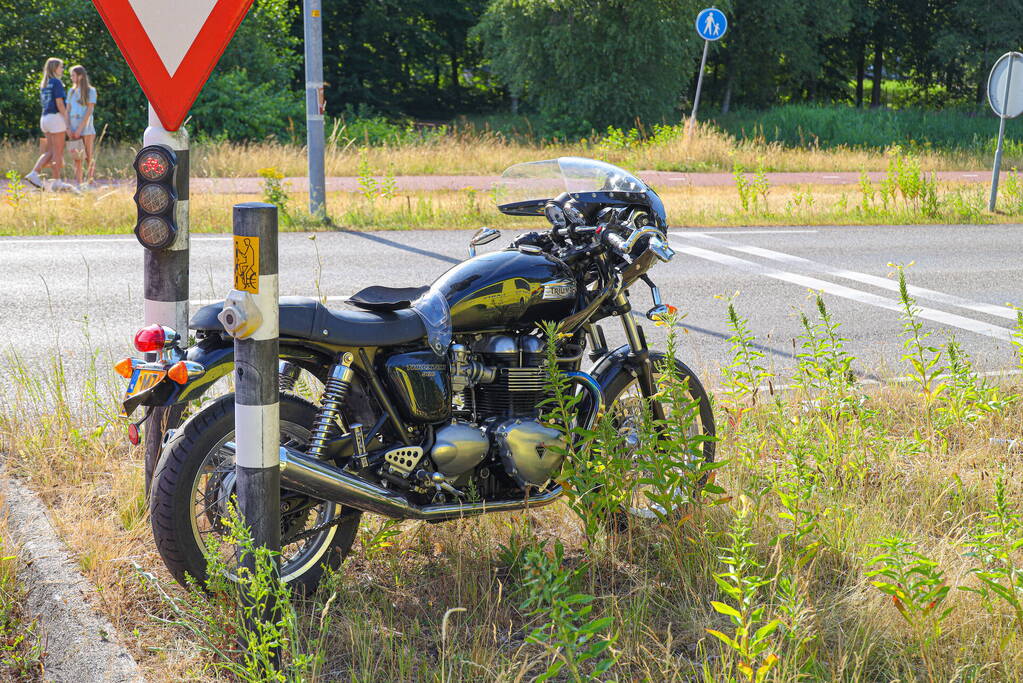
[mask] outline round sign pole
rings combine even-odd
[[[688,139],[692,132],[696,120],[702,89],[702,84],[710,43],[723,37],[727,29],[728,23],[724,13],[713,7],[702,10],[697,16],[695,26],[697,33],[705,42],[700,65],[692,113],[687,124],[685,138]]]
[[[1015,93],[1012,88],[1013,71],[1023,67],[1023,53],[1009,52],[998,59],[992,69],[988,82],[988,97],[990,105],[999,118],[999,130],[992,173],[991,189],[989,201],[989,211],[995,210],[1003,150],[1006,119],[1018,116],[1023,110],[1023,88],[1017,87]],[[1004,74],[1004,85],[998,83],[998,79]]]
[[[705,40],[699,72],[692,113],[687,125],[686,137],[690,136],[696,119],[701,94],[703,77],[710,43],[710,40]]]

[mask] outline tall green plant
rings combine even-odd
[[[533,617],[539,618],[543,623],[531,631],[526,640],[541,645],[547,651],[550,661],[544,673],[537,677],[535,681],[546,681],[564,672],[572,682],[600,680],[615,665],[615,655],[611,648],[617,637],[609,631],[614,623],[613,617],[608,616],[596,618],[592,617],[594,596],[574,591],[572,585],[582,569],[566,570],[563,544],[557,540],[550,555],[543,546],[533,546],[525,552],[525,575],[523,586],[529,592],[521,606]]]
[[[1023,635],[1023,566],[1019,561],[1019,552],[1023,547],[1023,517],[1008,491],[1004,470],[996,476],[993,506],[985,511],[983,518],[972,528],[966,556],[976,559],[979,565],[972,568],[971,573],[981,582],[979,587],[960,586],[960,589],[978,594],[982,597],[985,608],[995,616],[1000,612],[995,605],[1000,602],[1011,610],[1013,623],[1018,634]]]
[[[755,347],[756,339],[749,326],[747,319],[739,315],[735,307],[735,295],[728,299],[727,309],[728,325],[733,334],[729,337],[732,358],[722,371],[726,395],[734,407],[756,403],[761,385],[771,379],[772,375],[762,363],[765,355]]]
[[[913,371],[911,377],[919,389],[927,398],[929,402],[939,396],[946,387],[940,379],[945,371],[942,349],[932,345],[927,341],[933,332],[925,331],[919,316],[920,310],[914,298],[910,296],[905,276],[905,267],[901,265],[888,264],[896,268],[898,275],[898,284],[904,331],[903,345],[905,350],[902,358],[909,363]]]
[[[953,607],[944,607],[944,602],[950,589],[937,562],[916,551],[914,544],[897,537],[883,538],[872,546],[881,549],[881,553],[868,561],[868,567],[874,567],[865,574],[872,579],[871,583],[883,593],[890,596],[894,607],[909,625],[926,666],[931,680],[935,681],[932,647],[942,636],[942,624],[951,612]]]
[[[779,619],[765,620],[767,605],[761,591],[773,581],[759,574],[761,567],[752,551],[755,545],[749,540],[751,529],[749,500],[744,500],[733,517],[728,534],[730,545],[720,548],[719,561],[725,565],[727,571],[714,574],[714,578],[723,597],[731,602],[712,601],[711,606],[719,613],[727,616],[733,627],[732,633],[728,634],[716,629],[705,629],[727,647],[726,653],[735,658],[735,665],[747,681],[758,683],[762,682],[778,661],[776,645],[771,637],[780,625]]]

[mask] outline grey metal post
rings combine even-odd
[[[696,119],[700,97],[701,96],[702,84],[710,41],[706,39],[698,75],[698,80],[694,100],[694,104],[691,116],[687,125],[686,137],[691,134]]]
[[[309,210],[312,215],[326,218],[325,187],[325,139],[323,109],[324,87],[322,45],[322,33],[321,0],[303,0],[305,61],[307,140],[309,196]]]
[[[281,538],[279,449],[280,441],[278,363],[279,308],[278,299],[278,223],[276,206],[262,203],[235,204],[233,215],[235,289],[228,298],[248,318],[250,327],[242,333],[225,324],[235,337],[235,407],[236,489],[240,516],[251,531],[254,543],[279,553]],[[229,311],[226,304],[223,316]]]
[[[1010,54],[1008,61],[1004,94],[1000,117],[999,131],[992,174],[991,190],[989,201],[989,211],[995,211],[1000,171],[1000,167],[1002,158],[1006,115],[1009,104],[1010,88],[1013,70],[1014,60],[1014,55]]]
[[[147,127],[143,137],[143,146],[163,144],[174,150],[178,161],[176,182],[178,194],[175,219],[178,231],[175,241],[168,248],[156,250],[144,249],[144,320],[146,325],[155,323],[169,327],[180,333],[183,339],[187,338],[189,286],[189,138],[184,126],[175,131],[167,131],[150,104]],[[147,420],[145,431],[145,489],[148,494],[152,477],[160,456],[164,434],[168,427],[175,426],[181,414],[181,406],[153,408]]]

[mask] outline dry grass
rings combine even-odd
[[[824,149],[811,145],[795,148],[758,139],[740,141],[709,126],[700,125],[689,141],[674,136],[655,143],[614,145],[598,140],[569,143],[524,143],[494,133],[455,129],[454,133],[400,145],[379,146],[333,143],[326,150],[325,167],[328,176],[358,176],[364,163],[375,174],[412,175],[456,174],[461,175],[498,174],[512,164],[567,155],[593,157],[636,170],[695,171],[730,171],[736,163],[753,169],[762,163],[766,171],[841,171],[884,170],[887,159],[882,151],[841,147]],[[275,167],[287,176],[305,176],[308,170],[304,147],[273,142],[244,143],[208,142],[194,144],[191,153],[192,175],[196,177],[255,177],[262,168]],[[921,163],[924,170],[986,170],[989,157],[972,152],[929,150],[922,152]],[[139,146],[107,142],[97,155],[97,178],[130,178],[131,163]],[[0,175],[11,169],[25,174],[38,156],[37,142],[1,142],[0,147]],[[1005,166],[1019,165],[1023,160],[1006,157]]]
[[[509,564],[501,546],[561,539],[568,549],[566,565],[582,569],[573,589],[596,596],[596,612],[613,618],[615,680],[718,681],[737,676],[733,657],[707,635],[705,628],[728,629],[727,621],[711,609],[710,600],[721,600],[712,575],[726,570],[720,559],[725,532],[740,507],[748,511],[750,556],[764,575],[798,577],[805,618],[793,631],[811,638],[812,664],[789,654],[780,634],[773,639],[783,656],[769,680],[1019,681],[1023,663],[1023,636],[1000,605],[987,605],[975,594],[952,590],[946,603],[953,611],[929,651],[933,672],[928,675],[912,632],[890,600],[872,586],[866,572],[879,538],[896,535],[915,543],[918,551],[938,562],[950,586],[976,585],[964,543],[991,500],[995,474],[1004,471],[1013,505],[1019,501],[1023,462],[1005,440],[1023,441],[1023,388],[1015,380],[999,390],[1000,407],[971,422],[941,420],[934,403],[905,384],[855,389],[841,417],[830,416],[795,393],[739,403],[722,397],[718,402],[719,458],[729,461],[716,477],[731,503],[693,509],[677,527],[636,522],[625,535],[600,535],[587,547],[575,516],[562,505],[526,515],[503,515],[438,525],[406,522],[392,547],[366,548],[367,531],[332,587],[338,589],[324,669],[324,680],[397,681],[515,681],[532,679],[546,667],[547,655],[524,638],[539,622],[521,610],[523,570]],[[133,562],[168,579],[153,548],[143,505],[141,452],[128,446],[114,419],[116,384],[87,377],[84,399],[73,399],[59,369],[46,382],[14,361],[4,369],[5,404],[0,412],[0,431],[12,470],[25,477],[53,510],[58,530],[73,549],[88,577],[99,586],[103,609],[125,635],[149,678],[160,681],[213,676],[183,632],[153,623],[164,607],[136,578]],[[776,539],[790,524],[782,518],[778,487],[790,479],[795,455],[806,458],[815,486],[807,500],[817,512],[819,549],[814,560],[793,574],[791,546]],[[758,600],[775,612],[781,600],[776,582],[761,590]],[[452,615],[442,642],[445,611],[456,606],[469,611]],[[302,608],[312,621],[319,613]]]
[[[9,529],[5,497],[0,494],[0,551],[0,676],[6,680],[34,681],[42,680],[45,637],[37,622],[33,621],[23,608],[26,589],[19,577],[21,562],[21,547],[14,539]]]
[[[672,187],[661,192],[671,226],[747,226],[751,225],[882,224],[1018,222],[1018,211],[990,213],[986,209],[986,186],[979,183],[942,183],[937,186],[941,207],[937,214],[925,214],[915,206],[898,201],[885,210],[876,198],[868,210],[861,210],[862,194],[854,185],[782,185],[769,189],[765,207],[743,212],[735,186],[701,187]],[[465,229],[487,225],[498,228],[540,229],[544,224],[542,219],[505,216],[497,211],[488,192],[469,189],[405,192],[390,198],[367,199],[356,193],[337,192],[328,194],[327,204],[335,228],[356,230]],[[0,203],[0,236],[130,234],[135,222],[135,208],[131,194],[126,188],[87,192],[83,195],[31,192],[19,202]],[[252,195],[214,194],[193,194],[190,203],[192,233],[225,233],[231,230],[231,208],[235,203],[252,200]],[[282,230],[318,230],[335,229],[318,223],[305,212],[306,195],[292,193],[288,198],[294,221],[281,221]],[[1000,207],[1005,205],[1008,199],[1003,189]]]

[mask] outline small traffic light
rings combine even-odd
[[[164,145],[151,145],[142,149],[138,154],[134,163],[137,177],[137,190],[134,197],[137,207],[137,221],[134,232],[140,243],[145,247],[151,249],[163,249],[170,246],[175,240],[178,230],[175,217],[177,198],[176,176],[177,170],[177,159],[173,150]]]

